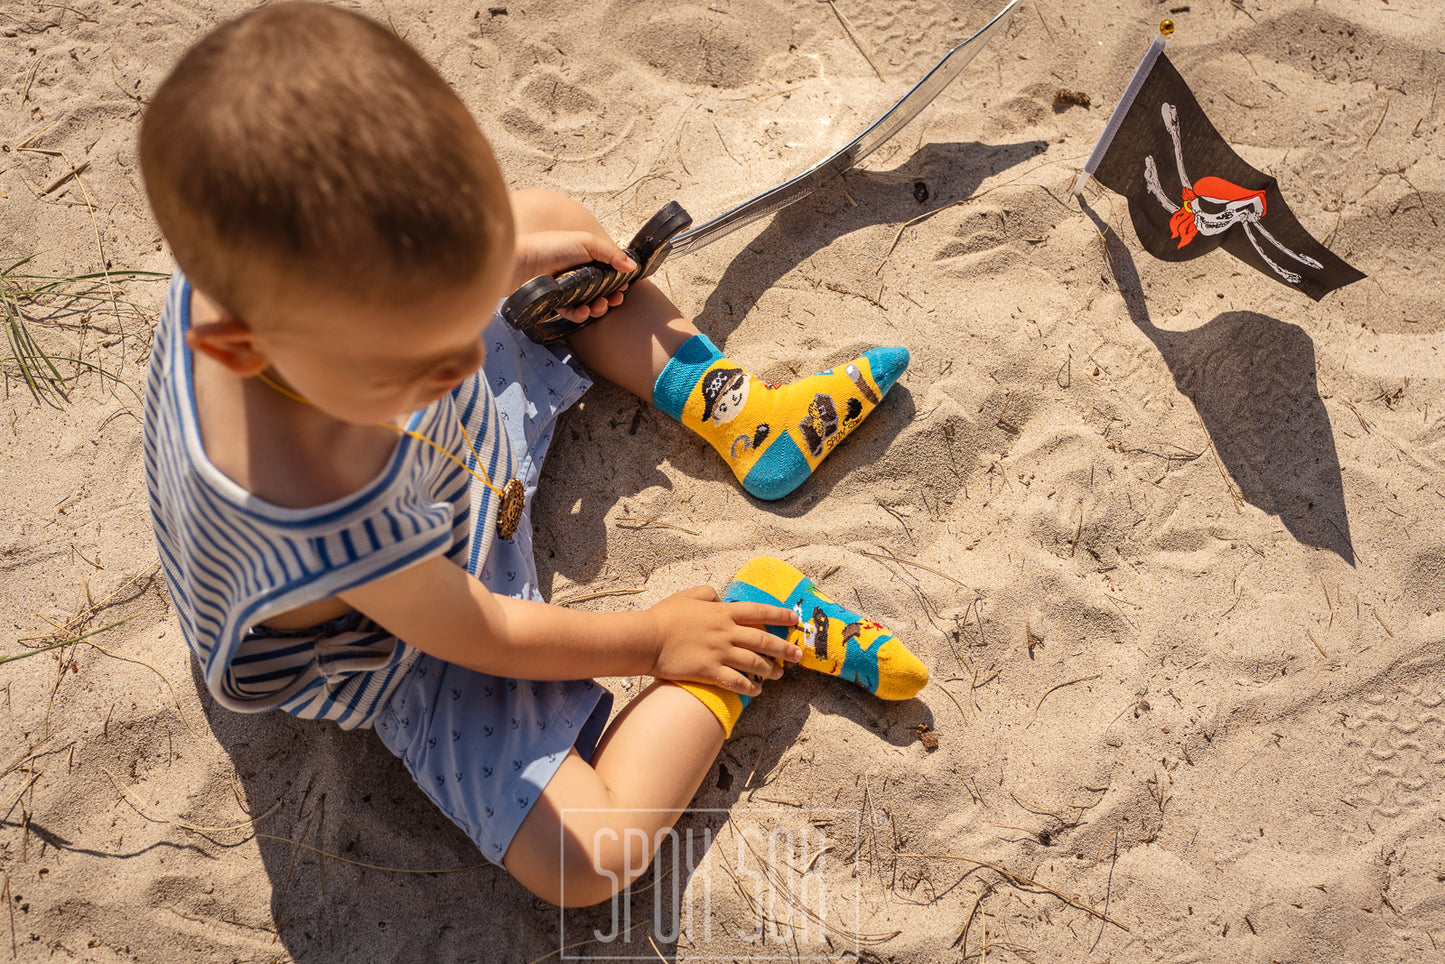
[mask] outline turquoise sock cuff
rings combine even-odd
[[[699,334],[692,337],[679,348],[659,375],[653,387],[653,402],[656,407],[680,423],[683,409],[693,390],[711,365],[724,356],[706,335]]]

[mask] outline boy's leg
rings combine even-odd
[[[595,372],[652,404],[703,437],[724,459],[747,491],[760,499],[780,499],[802,484],[827,454],[867,417],[908,365],[909,355],[904,348],[875,348],[843,366],[781,386],[763,383],[726,358],[649,280],[631,285],[622,304],[567,339],[576,356]],[[550,229],[604,231],[595,218],[575,201],[544,191],[522,191],[512,195],[518,233]]]
[[[648,402],[652,402],[652,385],[672,355],[698,331],[649,280],[630,286],[622,305],[607,312],[605,325],[595,322],[567,339],[571,348],[586,365],[599,375]],[[607,236],[607,232],[585,207],[565,196],[539,189],[522,189],[510,195],[518,235],[547,230],[585,231]]]
[[[716,715],[684,688],[658,681],[629,704],[604,734],[590,766],[573,751],[558,769],[520,827],[504,857],[504,867],[531,892],[557,905],[584,906],[604,901],[641,875],[651,861],[659,832],[671,828],[696,791],[722,746],[723,730]]]

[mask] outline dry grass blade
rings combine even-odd
[[[835,0],[820,0],[820,2],[827,2],[844,28],[847,35],[867,61],[879,80],[883,80],[881,73],[874,59],[858,37],[849,21],[837,6]]]
[[[47,404],[59,408],[52,393],[63,401],[67,400],[63,391],[58,387],[61,383],[60,374],[49,357],[36,343],[15,300],[8,291],[0,286],[0,311],[3,311],[6,336],[11,353],[10,358],[18,366],[21,378],[38,404]],[[52,376],[48,377],[42,372],[37,372],[36,367],[41,360],[50,370]]]
[[[18,959],[18,949],[16,939],[13,901],[10,890],[10,877],[7,871],[5,877],[3,891],[0,895],[3,899],[8,912],[10,926],[12,949],[12,959]]]
[[[552,605],[560,607],[567,607],[582,602],[600,598],[624,595],[635,595],[643,592],[644,588],[618,588],[620,589],[603,590],[552,600]]]
[[[863,943],[878,944],[896,937],[901,931],[866,933],[852,931],[843,926],[830,923],[819,914],[797,900],[792,883],[768,861],[764,860],[745,835],[740,838],[758,864],[761,874],[749,873],[749,878],[759,887],[771,886],[772,892],[783,897],[790,911],[789,919],[782,920],[768,913],[759,898],[742,885],[737,871],[725,850],[720,850],[719,855],[724,869],[728,874],[738,895],[750,908],[758,921],[763,921],[785,928],[793,928],[801,918],[795,918],[793,914],[800,914],[821,927],[824,931]]]
[[[255,825],[275,814],[282,807],[282,800],[278,799],[276,803],[263,814],[229,825],[212,827],[193,825],[182,821],[161,817],[155,817],[145,811],[109,769],[102,767],[102,771],[106,774],[125,801],[143,817],[149,821],[165,823],[178,828],[206,836],[240,830],[254,830]]]
[[[0,656],[0,664],[23,659],[65,646],[87,641],[89,637],[100,634],[123,624],[135,616],[131,616],[79,636],[68,638],[55,643],[28,650],[22,653],[5,656]]]
[[[59,408],[68,401],[67,389],[83,372],[94,372],[117,384],[123,384],[116,373],[83,358],[85,332],[90,328],[86,303],[114,310],[117,329],[123,343],[125,333],[121,318],[121,309],[137,315],[145,313],[141,306],[119,297],[113,285],[117,279],[158,280],[169,277],[163,273],[146,271],[110,271],[69,276],[24,274],[17,271],[36,257],[32,255],[10,261],[0,268],[0,320],[3,325],[10,354],[1,361],[13,364],[20,380],[25,384],[38,404]],[[72,355],[58,354],[46,348],[36,336],[36,325],[49,330],[67,328],[81,332]],[[74,366],[74,374],[64,376],[56,362]],[[27,311],[27,306],[41,306],[44,312],[38,315]],[[96,287],[103,284],[106,292],[96,292]],[[81,323],[66,320],[79,316]]]
[[[940,683],[935,682],[934,685],[944,693],[954,704],[958,708],[965,723],[968,721],[968,715],[960,702]]]
[[[385,866],[351,859],[290,838],[253,831],[255,825],[273,815],[281,808],[283,801],[279,800],[267,811],[261,815],[232,825],[219,827],[204,827],[150,814],[131,796],[129,792],[108,769],[102,768],[124,800],[141,816],[148,821],[162,823],[204,836],[238,830],[251,830],[254,838],[272,840],[311,852],[322,857],[365,869],[404,874],[453,874],[493,866],[485,862],[455,867],[414,869]]]
[[[18,789],[12,793],[5,803],[0,806],[0,819],[7,819],[10,811],[30,787],[43,775],[43,771],[34,771],[30,771],[28,780],[24,781]]]
[[[889,561],[919,569],[935,574],[965,589],[971,588],[959,580],[935,568],[906,559],[900,558],[892,553],[882,554],[864,550],[857,550],[860,555],[885,561]]]
[[[1084,911],[1094,917],[1112,924],[1129,933],[1130,929],[1120,921],[1090,906],[1078,898],[1070,896],[1028,877],[1013,872],[990,862],[962,855],[897,852],[894,856],[916,858],[952,860],[971,863],[994,871],[1022,886],[1032,887],[1047,892],[1071,906]]]
[[[617,520],[616,525],[620,528],[627,529],[662,528],[672,529],[696,536],[702,536],[701,532],[653,517],[644,518],[628,518]]]

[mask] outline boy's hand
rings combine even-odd
[[[517,238],[517,265],[512,288],[516,288],[535,277],[549,275],[594,261],[604,262],[620,272],[634,271],[637,265],[623,250],[609,238],[585,231],[549,231],[526,232]],[[605,314],[609,307],[615,307],[623,301],[624,288],[612,294],[598,298],[589,304],[561,310],[559,314],[570,321],[579,322]]]
[[[742,674],[748,674],[774,679],[783,673],[774,658],[796,663],[802,656],[801,650],[766,631],[763,626],[792,626],[797,618],[791,609],[748,602],[722,602],[710,586],[699,586],[672,595],[649,609],[657,625],[657,656],[649,675],[662,679],[682,680],[716,685],[733,692],[756,697],[762,687]]]

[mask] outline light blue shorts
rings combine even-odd
[[[612,695],[593,680],[534,682],[489,676],[422,654],[376,717],[374,728],[387,748],[400,757],[422,790],[474,841],[488,860],[500,863],[520,825],[571,748],[589,760],[608,718]],[[495,315],[484,334],[489,354],[478,377],[488,378],[517,459],[517,471],[527,490],[526,509],[514,540],[494,539],[486,559],[471,559],[470,570],[494,593],[542,601],[533,554],[530,511],[545,453],[552,438],[557,416],[581,396],[591,383],[565,351],[534,344]]]

